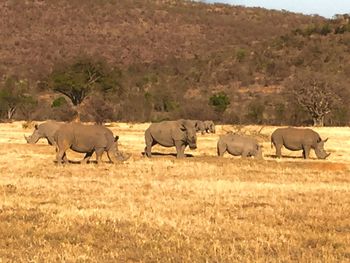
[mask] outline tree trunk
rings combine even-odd
[[[324,125],[324,116],[317,116],[319,117],[314,117],[313,120],[313,126],[318,127],[323,127]]]
[[[7,117],[10,121],[11,120],[16,110],[16,107],[10,107],[7,112]]]
[[[72,121],[75,122],[80,122],[81,112],[80,104],[76,105],[74,105],[73,108],[75,110],[75,114],[76,114],[73,119]]]

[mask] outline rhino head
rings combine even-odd
[[[316,144],[315,153],[318,159],[326,159],[330,154],[329,152],[328,155],[324,149],[324,143],[327,142],[328,138],[324,140],[321,140]]]
[[[185,120],[183,120],[181,121],[181,125],[180,127],[181,131],[185,132],[185,141],[189,146],[189,148],[193,150],[197,148],[196,141],[197,143],[196,129],[195,125],[189,121]]]
[[[195,124],[195,128],[198,133],[200,131],[202,135],[205,134],[206,129],[205,126],[204,122],[202,121],[196,121]]]
[[[120,152],[118,148],[118,144],[119,136],[115,136],[114,141],[109,151],[107,152],[108,156],[113,163],[119,162],[121,161],[125,161],[131,157],[131,155],[129,154],[124,154]]]
[[[258,159],[263,159],[262,148],[262,146],[257,144],[256,148],[256,152],[254,157]]]
[[[206,121],[204,122],[205,126],[205,129],[207,133],[216,133],[215,129],[215,125],[213,121]]]
[[[37,124],[35,124],[35,129],[32,135],[28,136],[28,137],[24,135],[25,139],[26,139],[27,143],[34,144],[41,138],[43,137]]]

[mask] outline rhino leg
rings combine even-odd
[[[281,158],[282,154],[281,152],[282,146],[282,144],[274,144],[274,145],[276,149],[276,156],[277,158]]]
[[[303,157],[304,159],[308,159],[309,157],[309,155],[311,147],[309,146],[303,146]]]
[[[68,160],[66,159],[64,160],[64,158],[66,154],[65,151],[67,150],[63,149],[58,149],[56,156],[57,165],[58,164],[62,164],[62,160],[63,161],[67,162],[65,160]]]
[[[254,155],[254,158],[259,159],[263,159],[263,156],[262,151],[260,146],[257,146],[257,149]]]
[[[177,158],[181,158],[185,157],[184,152],[184,151],[186,147],[186,145],[182,145],[184,144],[180,141],[176,141],[175,144],[176,149],[177,153]]]
[[[218,156],[222,157],[227,150],[227,145],[223,143],[219,142],[218,141],[217,148],[217,152]]]
[[[56,143],[53,136],[48,136],[47,139],[49,145],[51,145],[56,146]]]
[[[144,151],[145,151],[146,156],[150,158],[152,157],[152,152],[151,154],[152,145],[153,147],[156,143],[152,137],[149,131],[150,130],[146,130],[145,135],[145,140],[146,146]]]
[[[99,164],[103,154],[104,150],[104,148],[98,148],[95,150],[96,154],[96,160],[97,164]]]
[[[93,153],[93,151],[91,152],[86,153],[86,156],[85,154],[83,161],[82,159],[81,164],[85,164],[88,163]]]

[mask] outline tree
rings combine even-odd
[[[263,103],[260,98],[256,98],[248,104],[247,110],[247,114],[246,116],[249,122],[251,122],[255,124],[262,124],[263,122],[263,114],[265,110],[265,107]]]
[[[122,88],[120,84],[121,73],[117,70],[108,68],[107,65],[100,61],[94,61],[89,58],[79,58],[74,63],[57,66],[50,75],[47,84],[51,89],[68,97],[77,111],[78,117],[80,119],[80,105],[89,94],[94,91],[105,92],[111,90],[119,92],[122,92]]]
[[[222,114],[227,108],[229,104],[230,106],[230,100],[228,96],[224,92],[220,92],[213,95],[209,98],[209,105],[211,105],[214,109],[216,112]]]
[[[0,87],[0,99],[1,111],[6,114],[6,119],[11,120],[18,109],[22,109],[25,114],[25,117],[28,117],[29,109],[37,102],[29,95],[29,83],[25,80],[20,80],[15,76],[7,77]]]
[[[318,76],[313,76],[308,75],[295,79],[291,89],[292,96],[295,98],[299,105],[303,107],[308,113],[312,119],[314,126],[324,126],[324,120],[326,115],[332,112],[337,101],[339,101],[339,97],[329,83]]]

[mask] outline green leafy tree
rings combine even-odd
[[[209,98],[209,105],[211,105],[217,113],[218,113],[222,114],[227,108],[229,104],[230,106],[230,100],[228,96],[224,92],[220,92],[213,95]]]
[[[83,102],[85,98],[93,92],[100,92],[104,93],[112,90],[119,93],[123,92],[120,83],[121,75],[120,71],[113,69],[109,69],[107,65],[100,61],[94,61],[89,58],[79,58],[76,62],[59,66],[54,69],[50,75],[47,83],[49,88],[68,97],[80,117],[80,110],[79,106]]]

